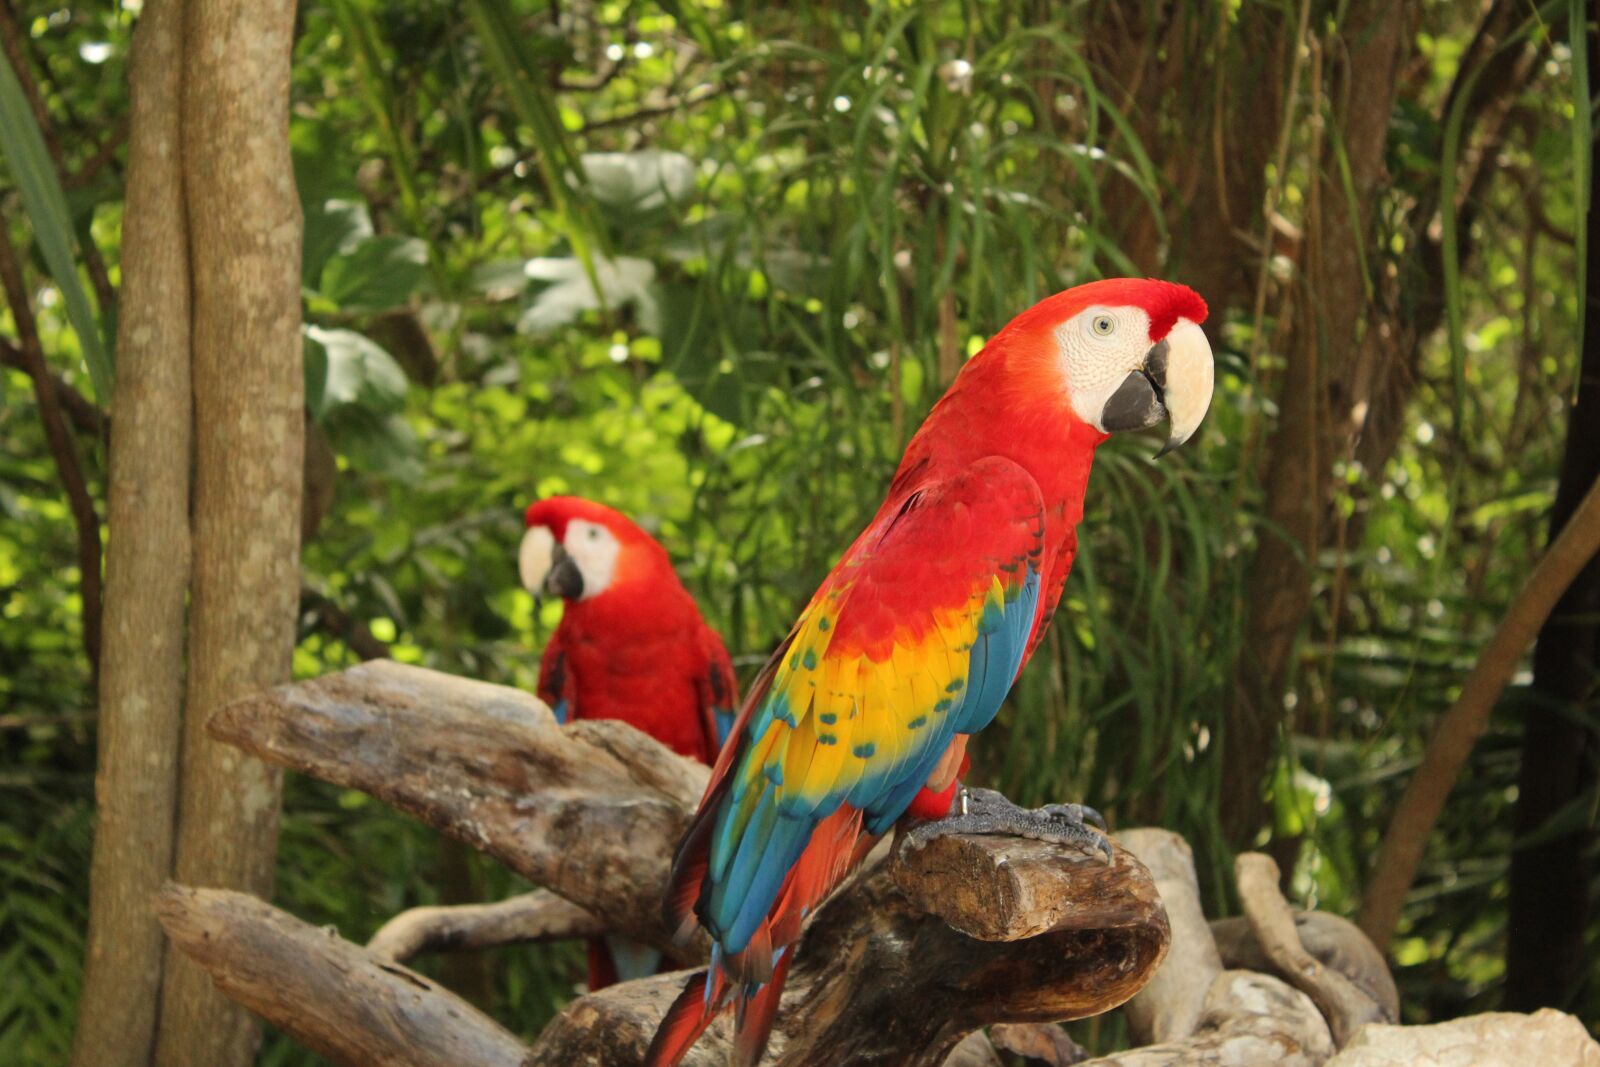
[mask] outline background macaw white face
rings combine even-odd
[[[541,525],[530,526],[522,539],[518,555],[519,573],[523,586],[536,596],[551,594],[570,599],[585,600],[603,593],[613,581],[621,546],[614,534],[603,525],[585,520],[574,519],[567,524],[563,541],[558,546],[549,527]]]
[[[1128,306],[1094,306],[1063,322],[1055,331],[1070,400],[1077,417],[1105,432],[1129,427],[1106,424],[1107,407],[1132,374],[1145,372],[1161,408],[1160,415],[1170,422],[1169,448],[1180,444],[1194,432],[1209,406],[1213,388],[1213,361],[1210,346],[1199,326],[1181,317],[1160,343],[1151,341],[1149,314],[1141,308]],[[1155,351],[1165,343],[1159,359]]]
[[[584,520],[575,519],[568,523],[562,546],[578,568],[583,580],[583,592],[578,599],[588,599],[605,591],[610,585],[613,578],[621,546],[611,531],[602,525]]]

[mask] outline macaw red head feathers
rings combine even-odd
[[[549,593],[571,600],[589,600],[622,585],[673,571],[664,549],[642,529],[620,513],[604,505],[578,497],[558,496],[537,501],[526,510],[527,529],[519,550],[519,570],[523,585],[537,595]]]
[[[1029,390],[1048,397],[1064,396],[1076,418],[1104,433],[1145,428],[1164,420],[1169,423],[1169,437],[1163,453],[1182,444],[1195,431],[1209,406],[1213,388],[1213,361],[1210,347],[1200,326],[1209,311],[1202,297],[1186,286],[1154,279],[1109,279],[1078,286],[1047,298],[1013,319],[972,363],[978,364],[991,349],[1009,374],[1025,375]]]

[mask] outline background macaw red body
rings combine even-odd
[[[625,721],[684,755],[708,764],[713,763],[736,701],[737,687],[729,657],[718,635],[703,620],[691,597],[673,575],[672,581],[604,593],[590,600],[571,601],[542,659],[539,694],[565,723],[576,718]]]
[[[528,524],[548,526],[558,542],[564,538],[567,524],[575,518],[605,526],[621,545],[610,583],[598,593],[566,601],[563,617],[543,654],[538,692],[563,724],[580,718],[624,721],[685,756],[712,764],[731,725],[737,701],[737,684],[727,652],[718,634],[707,625],[660,544],[630,520],[608,507],[577,498],[559,497],[538,502],[528,510]],[[589,942],[589,988],[594,991],[617,981],[653,974],[662,960],[659,951],[615,936]]]

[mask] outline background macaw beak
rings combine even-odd
[[[521,584],[538,600],[545,595],[554,595],[567,599],[576,599],[583,594],[583,579],[581,571],[562,545],[556,543],[550,530],[542,525],[527,529],[519,548],[518,563]]]
[[[551,565],[544,578],[543,587],[546,592],[569,600],[575,600],[582,596],[584,589],[583,575],[576,563],[560,543],[553,546]]]
[[[1210,345],[1199,326],[1184,319],[1150,350],[1142,366],[1130,373],[1108,400],[1101,414],[1100,427],[1107,432],[1145,429],[1165,419],[1169,422],[1169,436],[1157,458],[1186,442],[1200,424],[1209,406],[1213,390],[1214,365]]]

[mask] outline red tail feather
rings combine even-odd
[[[691,977],[664,1017],[645,1055],[643,1067],[675,1067],[682,1059],[724,1007],[727,990],[723,974],[705,971]],[[706,990],[707,981],[714,983],[708,997]]]
[[[735,1039],[734,1064],[738,1067],[756,1067],[766,1047],[775,1019],[793,950],[790,948],[777,963],[769,980],[752,997],[741,999]]]

